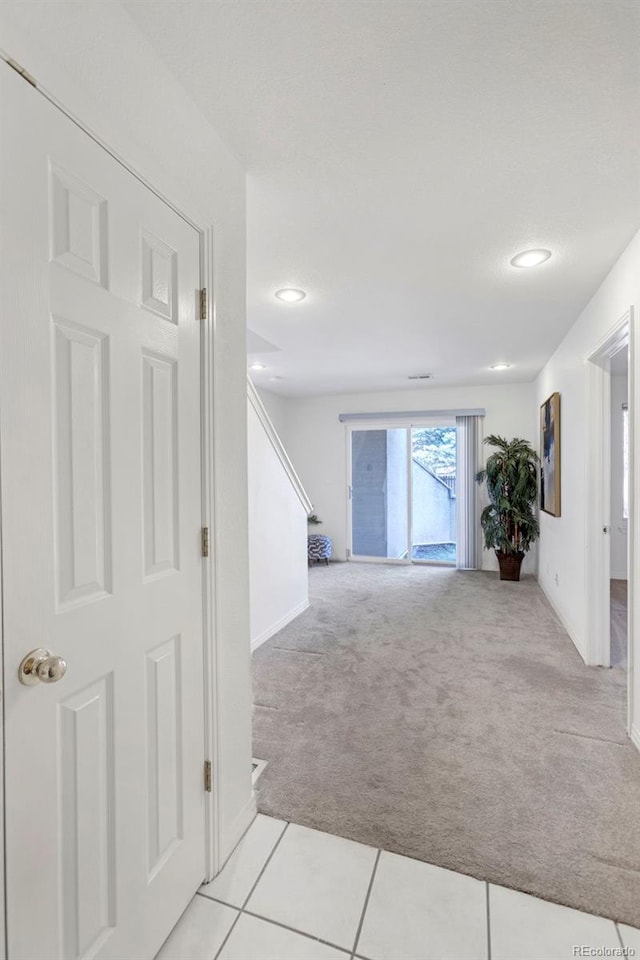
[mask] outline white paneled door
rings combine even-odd
[[[3,255],[0,396],[6,789],[6,855],[8,954],[10,958],[152,958],[205,875],[201,487],[199,265],[199,233],[4,63],[1,70]],[[27,685],[18,678],[22,659],[40,647],[39,675],[32,662]]]

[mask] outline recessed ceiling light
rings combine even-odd
[[[284,288],[275,292],[275,297],[285,302],[292,303],[301,301],[306,297],[306,293],[300,289],[292,288]]]
[[[249,369],[257,371],[266,369],[266,366],[263,364],[258,362],[254,362],[249,365]]]
[[[552,256],[551,251],[544,249],[535,249],[522,252],[513,257],[510,262],[514,267],[532,267],[540,264],[548,260]]]
[[[510,368],[511,364],[504,362],[499,362],[491,365],[490,369],[498,371],[505,370]]]

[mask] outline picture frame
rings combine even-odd
[[[551,516],[561,517],[561,443],[560,396],[559,392],[555,392],[541,405],[540,412],[540,509]]]

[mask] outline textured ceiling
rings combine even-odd
[[[253,377],[258,384],[289,395],[410,387],[409,374],[433,373],[433,385],[530,380],[540,369],[639,226],[640,112],[639,36],[640,4],[623,0],[221,0],[123,0],[126,10],[248,170],[248,325],[277,349],[250,355],[268,367]],[[533,270],[512,269],[508,261],[517,251],[542,246],[554,251],[551,261]],[[288,285],[305,288],[309,297],[297,306],[275,301],[273,291]],[[489,364],[506,358],[513,367],[500,375],[488,371]]]

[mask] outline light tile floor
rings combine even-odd
[[[640,956],[640,930],[487,883],[445,869],[275,819],[258,816],[215,881],[202,886],[159,953],[157,960],[404,960],[566,960],[578,956]]]

